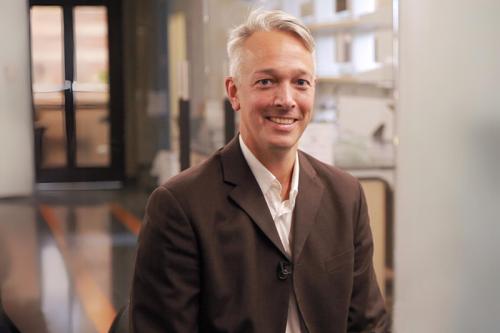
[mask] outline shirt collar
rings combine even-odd
[[[295,203],[295,200],[298,193],[299,177],[299,162],[298,153],[296,153],[293,172],[292,177],[290,191],[289,198],[291,206],[294,207]]]
[[[279,192],[281,192],[281,185],[275,176],[260,162],[246,145],[242,138],[239,134],[239,141],[242,152],[263,194],[266,195],[273,185],[279,187]],[[297,152],[296,154],[292,176],[289,196],[290,204],[293,206],[295,202],[295,199],[298,193],[299,175],[299,164]]]

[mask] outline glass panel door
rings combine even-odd
[[[75,80],[73,84],[74,100],[76,115],[76,166],[106,166],[110,164],[110,129],[109,100],[108,39],[106,7],[100,6],[79,6],[74,8],[75,54]]]
[[[31,0],[31,30],[32,74],[35,129],[37,182],[111,181],[124,180],[124,155],[122,86],[121,57],[120,0]]]
[[[36,155],[38,164],[43,168],[63,167],[67,166],[65,115],[65,101],[64,92],[69,86],[65,84],[64,69],[63,28],[63,11],[61,6],[36,6],[31,8],[31,36],[33,97],[37,147]]]

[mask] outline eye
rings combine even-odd
[[[258,86],[265,87],[271,86],[273,82],[271,79],[261,79],[256,82],[256,83]]]
[[[310,82],[308,80],[302,79],[298,79],[297,81],[297,85],[301,87],[306,87],[310,86]]]

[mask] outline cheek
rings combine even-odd
[[[263,115],[264,115],[266,110],[272,107],[272,100],[265,94],[260,94],[258,95],[253,95],[247,99],[246,104],[247,115],[253,123],[257,123],[260,124],[264,123]]]
[[[245,90],[240,96],[240,101],[242,108],[253,111],[266,107],[272,103],[272,98],[270,98],[270,93],[266,92],[250,90]]]
[[[296,101],[300,108],[305,113],[311,114],[313,109],[314,103],[314,95],[312,94],[306,94],[308,95],[304,95],[297,97]]]
[[[249,98],[247,97],[241,104],[240,116],[242,121],[245,123],[248,128],[252,128],[253,131],[261,129],[264,123],[264,119],[262,116],[267,106],[265,102],[261,99],[257,98]]]
[[[251,103],[252,108],[260,110],[261,109],[266,108],[273,105],[274,96],[271,91],[267,92],[261,92],[252,94],[249,99],[249,103]]]

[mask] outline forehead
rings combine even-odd
[[[313,74],[313,54],[307,49],[302,41],[297,36],[290,32],[276,31],[259,31],[252,34],[243,44],[241,58],[241,65],[243,70],[248,74],[262,68],[272,68],[278,70],[281,68],[289,70],[295,69]]]

